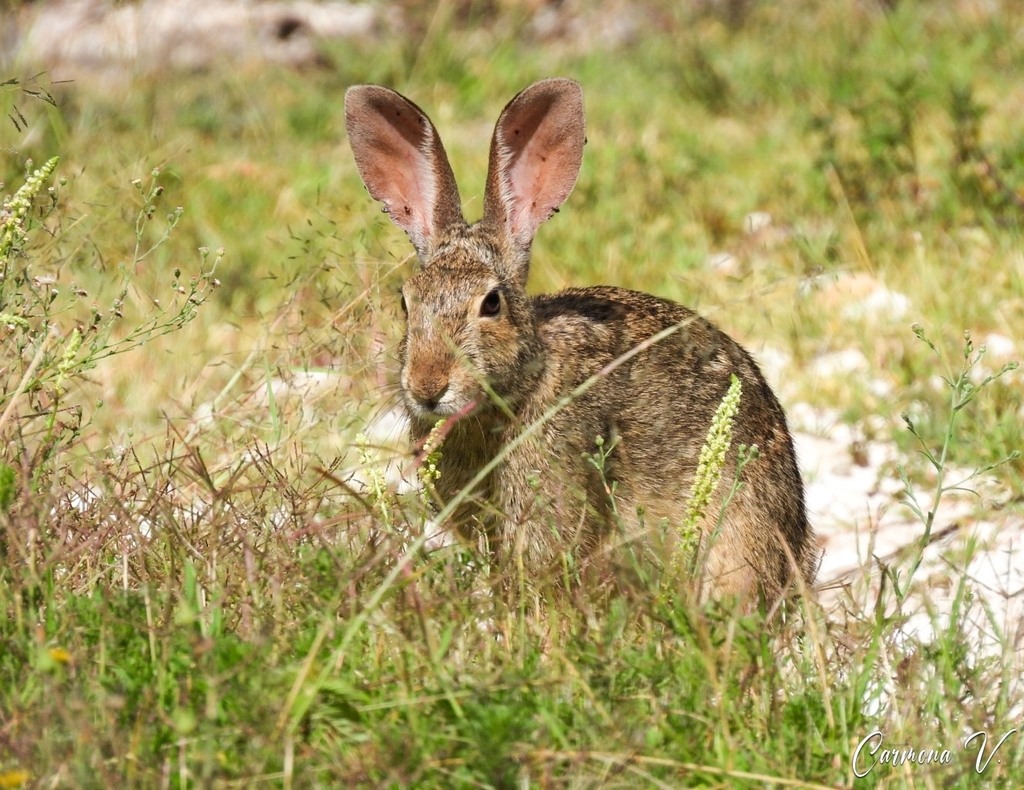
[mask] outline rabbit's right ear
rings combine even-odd
[[[358,85],[348,88],[345,97],[345,125],[356,164],[365,185],[373,198],[382,202],[391,219],[407,233],[422,262],[430,257],[442,232],[454,225],[464,225],[458,189],[445,150],[433,125],[423,111],[413,103],[393,90],[375,85]]]

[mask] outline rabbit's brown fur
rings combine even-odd
[[[423,266],[402,288],[408,326],[401,348],[401,387],[414,441],[421,442],[441,418],[457,418],[443,445],[436,490],[442,504],[451,500],[503,449],[506,457],[454,513],[455,526],[466,537],[486,536],[498,562],[519,556],[531,575],[551,571],[567,551],[585,563],[611,538],[638,539],[681,523],[704,438],[734,373],[742,380],[742,397],[727,461],[704,527],[709,548],[707,570],[714,589],[723,593],[779,595],[792,583],[794,564],[807,582],[813,581],[817,556],[804,507],[803,488],[783,410],[749,354],[725,334],[683,306],[643,293],[610,287],[571,289],[532,298],[525,291],[534,232],[572,192],[580,166],[584,138],[583,91],[572,80],[556,79],[536,83],[513,99],[500,115],[493,137],[482,221],[470,226],[464,221],[455,180],[439,137],[424,112],[399,94],[378,86],[355,86],[346,93],[346,124],[357,165],[370,192],[410,236]],[[743,467],[742,487],[721,512],[722,496],[732,489],[739,445],[758,445],[760,456]],[[512,440],[592,376],[593,384],[510,451]],[[593,462],[599,437],[608,456],[600,472]],[[651,338],[666,329],[670,334],[652,344]],[[722,511],[720,530],[711,534]]]

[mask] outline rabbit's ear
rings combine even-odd
[[[533,84],[515,97],[503,110],[497,122],[491,144],[488,176],[484,202],[484,221],[496,227],[503,227],[520,250],[528,250],[539,226],[553,214],[569,195],[574,187],[579,173],[585,141],[585,120],[582,87],[571,79],[548,79]]]
[[[412,102],[390,89],[374,85],[359,85],[348,88],[345,97],[345,125],[357,167],[364,183],[373,198],[382,202],[391,219],[407,233],[422,262],[429,258],[441,233],[453,225],[464,225],[457,185],[441,140],[426,114]]]

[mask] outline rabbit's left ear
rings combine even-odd
[[[557,78],[536,82],[516,96],[504,109],[498,119],[492,140],[484,205],[484,222],[504,231],[520,252],[528,251],[538,227],[550,217],[572,192],[580,170],[585,139],[585,118],[582,87],[571,79]]]
[[[348,89],[345,96],[345,124],[356,164],[364,183],[373,198],[383,202],[391,219],[407,233],[423,263],[430,257],[442,232],[454,225],[464,225],[458,188],[443,145],[431,121],[419,107],[393,90],[375,85],[357,85]]]

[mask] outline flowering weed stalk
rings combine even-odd
[[[59,157],[52,157],[40,168],[36,169],[13,195],[5,197],[0,212],[0,268],[5,285],[11,260],[22,253],[28,239],[28,218],[36,197],[53,174],[59,161]],[[51,199],[55,200],[55,191],[51,188]]]
[[[422,484],[422,499],[424,506],[429,507],[434,497],[434,485],[441,475],[438,465],[443,455],[441,448],[444,440],[446,420],[441,418],[435,425],[423,443],[420,459],[417,469],[417,473]]]
[[[713,495],[719,484],[727,455],[731,445],[733,424],[739,407],[742,391],[741,380],[732,374],[729,389],[717,408],[700,453],[694,484],[686,506],[686,515],[679,529],[681,544],[679,550],[672,555],[673,578],[678,578],[680,564],[684,561],[693,569],[701,541],[701,524],[711,503]]]
[[[360,464],[365,471],[371,504],[377,509],[385,527],[389,530],[394,526],[393,502],[387,487],[385,475],[379,464],[378,453],[371,447],[368,437],[363,433],[359,433],[355,438],[355,442],[358,449]]]

